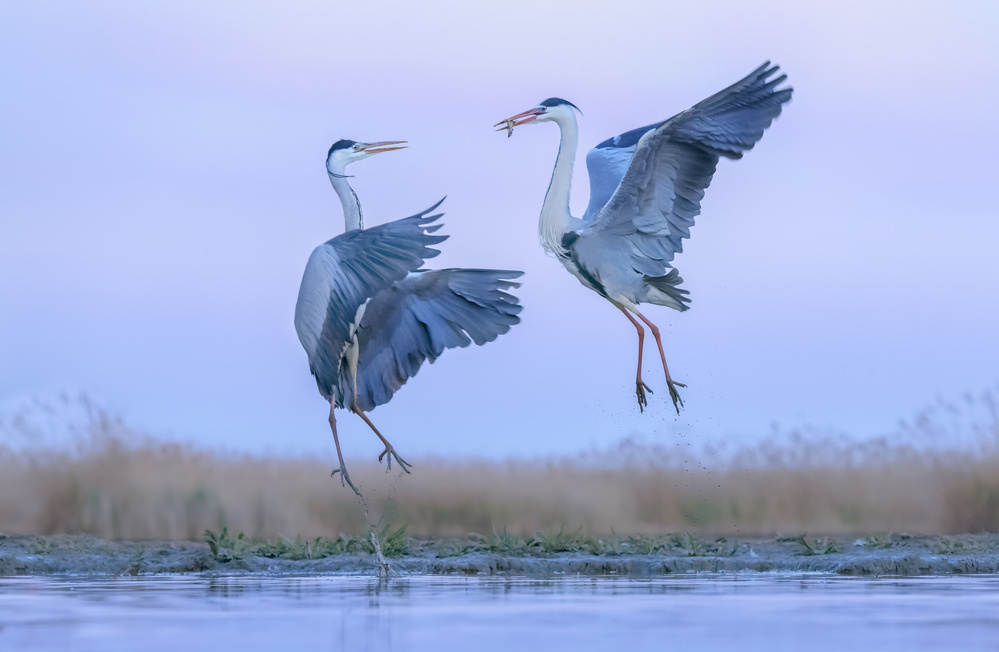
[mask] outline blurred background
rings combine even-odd
[[[620,2],[604,9],[517,0],[486,8],[464,3],[33,2],[0,4],[0,484],[0,531],[91,531],[114,537],[190,537],[223,523],[257,532],[329,533],[363,524],[363,509],[326,476],[335,457],[326,414],[292,323],[299,281],[311,248],[342,231],[342,214],[322,163],[334,140],[410,140],[410,149],[354,165],[351,179],[370,225],[410,215],[445,196],[447,243],[433,265],[524,269],[522,323],[487,347],[447,352],[371,417],[417,470],[414,476],[385,478],[371,462],[382,448],[360,420],[345,414],[340,422],[344,452],[366,484],[419,533],[577,524],[594,530],[773,529],[974,531],[999,528],[996,406],[999,317],[995,164],[999,10],[994,3],[696,3]],[[583,109],[573,211],[581,215],[589,193],[581,156],[603,138],[668,117],[738,79],[768,58],[783,67],[795,97],[757,147],[740,162],[721,162],[685,251],[675,260],[694,302],[688,313],[653,307],[645,313],[662,327],[673,377],[686,383],[684,412],[675,416],[654,357],[646,360],[646,379],[655,391],[644,415],[634,405],[635,332],[619,313],[567,274],[537,245],[536,224],[559,141],[555,127],[522,128],[509,140],[490,125],[554,94]]]

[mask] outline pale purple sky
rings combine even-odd
[[[342,213],[322,165],[328,146],[337,139],[410,141],[412,148],[356,164],[353,181],[369,224],[411,215],[445,195],[447,243],[433,265],[522,268],[523,323],[488,347],[447,352],[371,416],[404,455],[531,455],[609,445],[627,435],[659,443],[747,439],[768,432],[771,423],[837,428],[861,436],[883,433],[933,399],[991,386],[999,375],[999,184],[995,168],[999,144],[999,11],[994,3],[864,3],[736,2],[583,4],[561,1],[490,3],[8,2],[0,12],[0,405],[64,390],[83,391],[152,433],[254,451],[332,451],[325,410],[291,323],[300,277],[311,248],[343,230]],[[663,328],[672,374],[686,384],[684,412],[675,417],[655,357],[645,359],[651,409],[640,415],[634,400],[635,332],[621,314],[570,276],[537,245],[536,223],[558,145],[555,126],[523,127],[509,140],[489,125],[555,94],[583,109],[573,210],[580,215],[589,195],[582,155],[603,138],[666,118],[743,76],[767,58],[782,66],[796,90],[794,99],[754,151],[737,163],[722,161],[678,266],[694,302],[684,315],[651,305],[645,313]],[[381,451],[362,422],[343,414],[344,449],[352,457]]]

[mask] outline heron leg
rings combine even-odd
[[[667,383],[671,398],[678,415],[679,413],[679,408],[683,406],[683,402],[676,387],[686,387],[685,384],[673,381],[669,372],[659,331],[657,327],[643,315],[635,309],[635,314],[651,329],[657,344],[663,365]]]
[[[647,386],[642,379],[642,366],[644,335],[645,335],[643,327],[634,318],[629,311],[624,308],[619,306],[619,308],[636,328],[638,335],[638,362],[636,380],[636,391],[640,412],[644,412],[644,407],[647,406],[646,391],[651,394],[652,390]]]
[[[379,438],[385,446],[385,450],[379,455],[378,460],[380,463],[384,457],[388,456],[386,460],[387,466],[387,471],[391,470],[392,459],[394,458],[400,467],[405,473],[409,474],[412,466],[398,455],[394,448],[375,426],[363,411],[358,407],[355,399],[353,410],[356,414],[362,418],[365,422]]]
[[[344,461],[339,443],[333,402],[331,402],[331,406],[329,420],[341,468],[332,470],[331,477],[334,477],[338,472],[341,473],[341,486],[348,485],[354,492],[357,496],[362,497],[361,493],[357,489],[352,482],[346,469]]]

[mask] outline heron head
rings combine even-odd
[[[333,144],[329,150],[326,164],[329,174],[342,174],[347,165],[378,153],[393,151],[405,148],[407,145],[406,141],[384,141],[372,143],[365,143],[342,139]]]
[[[573,110],[579,111],[578,107],[566,100],[559,98],[550,98],[541,102],[533,108],[513,116],[494,125],[498,131],[508,131],[508,137],[512,135],[514,127],[526,124],[553,121],[557,121],[571,117]]]

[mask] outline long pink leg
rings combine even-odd
[[[643,327],[634,318],[629,311],[619,306],[619,308],[636,328],[638,335],[638,362],[636,380],[636,393],[641,413],[647,404],[645,392],[653,393],[651,389],[646,385],[642,379],[642,366],[644,335],[645,335]]]
[[[358,406],[356,400],[356,393],[352,411],[363,419],[366,423],[379,438],[385,446],[385,450],[378,456],[378,461],[381,462],[383,457],[390,455],[387,459],[387,470],[391,470],[391,462],[393,457],[405,473],[409,474],[412,465],[407,462],[400,457],[393,447]]]
[[[334,470],[331,474],[332,478],[337,472],[341,472],[341,481],[343,486],[344,482],[361,498],[361,494],[353,484],[346,469],[344,461],[339,443],[333,402],[331,402],[331,406],[329,420],[340,464],[340,468]]]
[[[662,362],[671,399],[678,414],[683,402],[675,386],[686,387],[685,384],[673,381],[669,372],[659,331],[657,327],[636,309],[635,313],[644,323],[650,327],[657,343]]]

